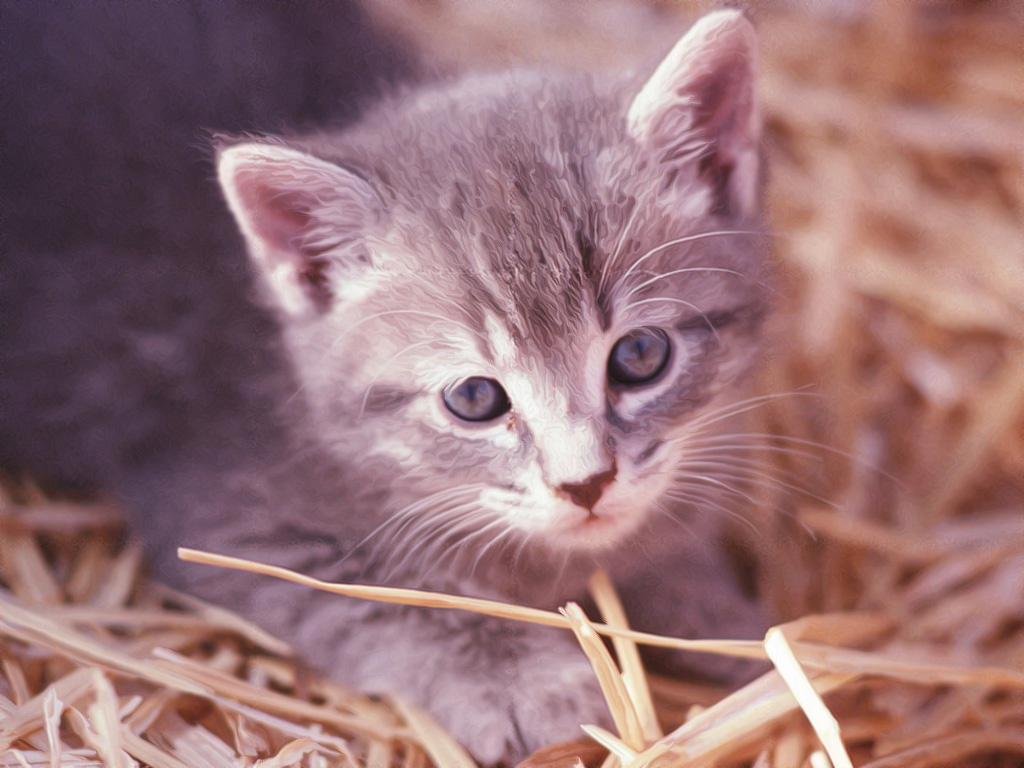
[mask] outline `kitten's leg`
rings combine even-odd
[[[636,572],[623,571],[615,575],[616,584],[631,623],[636,629],[683,638],[743,639],[760,640],[769,626],[767,612],[761,604],[744,593],[721,548],[708,542],[705,546],[693,546],[676,554],[663,556],[656,563]],[[645,648],[644,655],[652,669],[671,674],[690,676],[733,685],[745,682],[768,668],[765,663],[708,654]]]
[[[171,489],[157,477],[152,485],[136,489],[150,551],[161,578],[248,616],[263,628],[293,644],[304,659],[342,682],[367,691],[395,693],[426,709],[483,763],[511,762],[551,742],[578,738],[581,723],[607,723],[607,714],[592,669],[569,632],[491,618],[467,612],[388,605],[337,596],[259,576],[175,561],[175,546],[189,545],[283,566],[331,581],[378,583],[372,559],[345,558],[341,546],[309,521],[313,505],[299,502],[301,493],[256,473],[239,481],[198,474],[176,479]],[[417,585],[424,589],[485,596],[471,585],[433,582]],[[282,510],[305,510],[282,523]]]
[[[608,716],[593,671],[579,647],[567,632],[459,611],[405,607],[365,602],[306,590],[279,583],[254,584],[252,612],[261,626],[286,632],[310,661],[342,681],[368,692],[395,693],[426,709],[483,763],[514,762],[544,745],[580,737],[580,724],[607,724]]]

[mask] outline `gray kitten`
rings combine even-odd
[[[610,570],[639,628],[679,635],[752,636],[763,629],[760,613],[735,583],[716,540],[719,522],[736,498],[725,430],[757,350],[757,330],[766,306],[766,256],[758,203],[760,123],[755,86],[755,31],[739,13],[724,10],[701,18],[645,82],[605,83],[522,74],[470,79],[401,96],[376,108],[351,129],[295,139],[228,140],[218,150],[218,177],[281,326],[299,390],[280,414],[290,441],[240,472],[211,472],[199,459],[172,478],[159,473],[133,486],[166,573],[176,545],[192,545],[284,565],[328,579],[414,585],[553,608],[584,595],[586,579],[597,565]],[[358,687],[399,692],[427,707],[484,762],[510,760],[549,742],[579,736],[578,725],[606,717],[593,675],[571,637],[557,631],[462,614],[361,603],[239,574],[189,566],[190,587],[227,602],[298,644],[311,660]],[[704,659],[673,659],[708,672]]]
[[[187,545],[260,559],[329,579],[418,586],[553,608],[582,597],[594,567],[609,569],[638,628],[677,635],[754,636],[763,630],[761,613],[740,588],[717,542],[721,521],[740,497],[728,428],[758,347],[757,331],[766,306],[766,252],[758,206],[759,140],[754,32],[740,14],[720,11],[701,20],[646,81],[605,82],[527,74],[475,78],[405,93],[377,106],[349,128],[298,139],[229,139],[218,147],[217,176],[246,243],[272,318],[244,300],[245,277],[195,153],[196,125],[244,129],[353,119],[365,68],[354,52],[375,48],[353,7],[337,3],[224,3],[5,3],[3,87],[13,118],[4,122],[3,254],[0,348],[8,374],[0,379],[0,467],[25,466],[66,483],[114,488],[136,514],[159,574],[239,609],[298,645],[311,661],[362,688],[399,692],[430,709],[484,762],[509,761],[606,717],[592,672],[572,639],[562,632],[473,616],[349,601],[273,581],[177,563],[174,548]],[[713,659],[677,656],[655,661],[709,675],[724,671]],[[404,69],[383,47],[382,68]]]

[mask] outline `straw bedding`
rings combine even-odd
[[[772,173],[769,196],[782,272],[775,342],[759,375],[761,392],[800,394],[766,400],[755,412],[758,431],[782,436],[770,444],[787,450],[759,451],[751,502],[734,541],[782,623],[760,643],[705,643],[702,650],[770,658],[775,670],[737,692],[645,676],[636,651],[638,641],[687,647],[687,642],[627,632],[614,589],[599,573],[592,584],[603,624],[571,605],[557,615],[377,589],[344,599],[391,599],[479,610],[562,626],[576,636],[595,669],[615,720],[614,734],[585,724],[578,743],[554,746],[526,762],[527,767],[755,765],[759,768],[1024,766],[1024,98],[1020,18],[908,3],[886,5],[856,20],[839,23],[779,11],[762,13]],[[74,506],[8,487],[0,507],[0,766],[22,766],[401,766],[460,768],[473,761],[423,713],[394,696],[375,700],[344,689],[310,670],[282,643],[232,614],[162,587],[145,577],[140,550],[113,511],[101,505]],[[431,35],[420,6],[409,4],[404,18]]]

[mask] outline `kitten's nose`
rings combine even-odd
[[[617,467],[614,461],[608,470],[591,476],[581,483],[567,483],[559,486],[559,491],[566,495],[576,504],[590,511],[600,498],[605,488],[614,481],[617,471]]]

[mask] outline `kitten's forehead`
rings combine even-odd
[[[451,278],[452,299],[501,317],[504,330],[518,347],[540,346],[558,355],[595,320],[590,224],[600,203],[585,182],[590,157],[577,157],[576,138],[564,135],[570,129],[557,113],[538,111],[526,114],[512,107],[505,109],[492,107],[480,120],[463,121],[464,131],[457,137],[448,136],[434,157],[446,159],[421,169],[413,194],[414,202],[405,204],[408,220],[397,217],[397,225],[408,229],[406,241],[421,264],[425,262]]]
[[[709,241],[690,251],[660,249],[658,244],[720,226],[689,209],[706,207],[708,197],[700,187],[662,201],[650,171],[650,160],[624,130],[625,91],[595,90],[590,83],[496,79],[472,82],[472,92],[463,93],[459,86],[434,93],[345,136],[343,160],[351,155],[375,182],[388,216],[375,257],[389,285],[381,300],[417,302],[413,305],[446,316],[454,310],[476,330],[483,329],[488,317],[496,318],[508,345],[523,363],[532,359],[568,384],[571,370],[583,371],[588,339],[619,327],[614,322],[630,299],[647,312],[671,313],[690,303],[702,310],[718,288],[704,283],[724,281],[729,270],[746,271],[745,257],[722,241]],[[685,276],[688,292],[673,303],[658,296],[628,291],[655,276],[693,266],[694,272]],[[651,290],[668,289],[668,281],[654,282]],[[705,266],[723,267],[725,271],[700,273]],[[492,354],[481,348],[485,363]]]
[[[564,207],[556,205],[552,195],[561,194],[563,200],[572,200],[573,189],[533,194],[526,184],[513,183],[505,207],[479,211],[480,218],[473,223],[476,235],[471,242],[465,242],[460,252],[466,266],[460,281],[466,300],[500,317],[503,331],[520,347],[539,346],[559,355],[597,319],[593,298],[593,289],[575,233],[580,225]]]
[[[458,287],[464,298],[517,317],[516,328],[544,333],[547,319],[580,313],[588,285],[587,245],[594,236],[589,230],[602,204],[591,180],[594,159],[604,146],[622,140],[624,121],[621,99],[574,82],[552,82],[524,72],[489,78],[475,78],[384,109],[381,115],[340,138],[337,146],[329,136],[310,148],[356,166],[381,185],[380,195],[388,212],[394,241],[414,262],[405,266]]]

